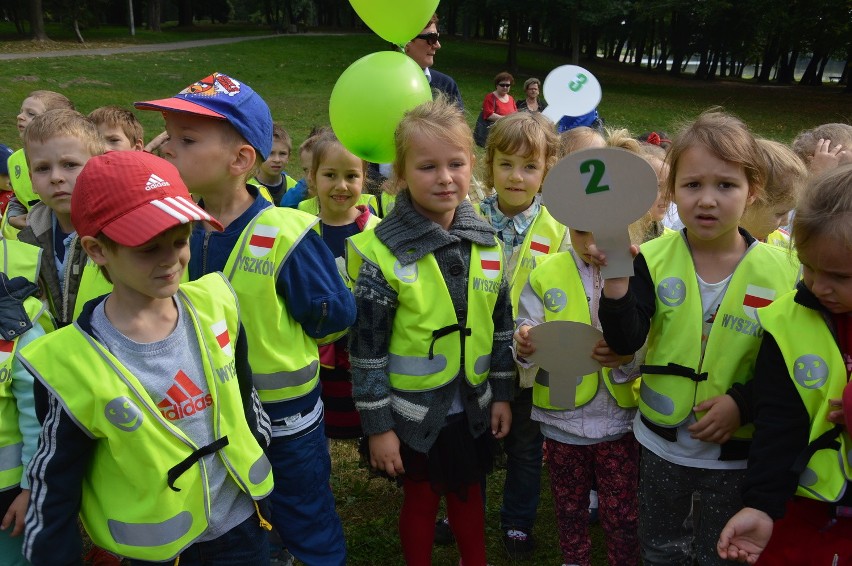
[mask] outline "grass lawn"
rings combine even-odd
[[[387,48],[387,44],[375,35],[284,35],[274,38],[189,50],[154,53],[31,59],[0,62],[5,80],[0,85],[0,142],[18,146],[15,118],[27,93],[36,89],[51,89],[66,93],[83,113],[105,104],[131,105],[135,101],[166,97],[213,71],[222,71],[248,83],[266,99],[276,120],[284,123],[297,147],[314,125],[328,124],[327,110],[330,93],[339,74],[358,57]],[[820,88],[764,86],[738,81],[704,82],[670,77],[604,61],[582,61],[584,65],[598,77],[604,89],[599,109],[607,124],[637,132],[660,130],[673,134],[679,124],[711,106],[720,105],[744,118],[758,134],[787,143],[801,130],[825,122],[852,122],[852,100],[836,85],[826,85]],[[492,77],[503,68],[505,49],[502,45],[472,42],[447,37],[437,57],[437,68],[455,76],[467,105],[468,120],[473,125],[484,95],[493,88]],[[539,49],[521,49],[517,84],[529,76],[544,78],[550,69],[568,62],[567,58]],[[163,127],[161,117],[153,112],[138,112],[149,139]],[[187,39],[189,32],[169,31],[161,37],[172,42],[172,36]],[[288,169],[293,176],[301,176],[295,158]],[[192,37],[210,37],[204,30]],[[366,89],[386,88],[364,83]],[[59,49],[72,48],[71,44],[61,43]],[[521,96],[518,85],[513,94]]]

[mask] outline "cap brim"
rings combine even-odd
[[[134,103],[134,107],[141,110],[151,110],[168,111],[188,113],[221,119],[227,119],[223,115],[207,108],[182,98],[170,97],[171,98],[139,102]]]
[[[218,231],[223,230],[223,226],[209,214],[190,200],[182,197],[169,197],[165,199],[147,203],[121,216],[102,228],[102,232],[117,244],[129,247],[134,247],[142,245],[168,230],[174,227],[194,221],[206,221]]]

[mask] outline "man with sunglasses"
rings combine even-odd
[[[459,89],[455,81],[449,76],[431,68],[434,63],[434,55],[441,47],[437,28],[438,16],[434,14],[422,32],[406,44],[404,49],[406,54],[410,57],[423,69],[432,89],[441,92],[452,102],[464,111],[464,106]]]

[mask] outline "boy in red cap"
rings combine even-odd
[[[323,421],[323,406],[320,396],[318,340],[350,327],[355,319],[355,300],[339,275],[332,254],[313,227],[318,217],[292,209],[278,207],[258,196],[257,188],[246,183],[255,169],[271,153],[273,121],[267,104],[246,83],[216,72],[166,99],[135,103],[138,109],[163,111],[168,139],[160,149],[164,158],[174,164],[191,192],[202,199],[198,203],[224,225],[223,232],[212,232],[199,225],[193,231],[190,242],[192,257],[188,267],[191,281],[214,270],[225,273],[239,297],[250,348],[249,359],[256,388],[273,425],[273,438],[267,453],[272,464],[275,481],[272,522],[288,550],[303,563],[344,566],[346,562],[345,542],[329,481],[331,464]]]
[[[24,541],[24,554],[35,566],[78,563],[81,551],[78,512],[93,543],[128,558],[133,566],[179,559],[182,566],[206,564],[213,555],[219,564],[267,566],[269,559],[265,499],[272,490],[272,471],[263,450],[270,438],[270,424],[251,385],[251,371],[246,362],[246,340],[234,291],[220,273],[179,286],[188,259],[191,224],[205,222],[216,230],[222,226],[194,203],[174,166],[147,153],[122,151],[91,158],[79,175],[72,198],[72,219],[85,251],[113,283],[112,293],[87,302],[76,324],[57,331],[23,349],[17,356],[36,380],[36,407],[43,426],[39,447],[28,470],[32,493]]]

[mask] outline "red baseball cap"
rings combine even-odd
[[[205,221],[222,231],[222,225],[193,201],[176,168],[164,159],[142,151],[111,151],[102,155],[93,157],[86,163],[79,175],[72,193],[71,208],[72,222],[79,236],[96,236],[101,232],[119,245],[134,247],[144,244],[168,229],[194,221]]]

